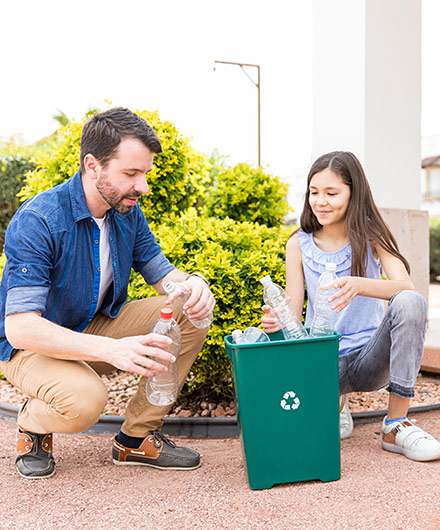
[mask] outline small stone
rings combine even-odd
[[[216,417],[221,417],[225,416],[226,412],[223,406],[219,405],[213,412],[213,416]]]
[[[208,408],[211,412],[212,411],[216,408],[216,404],[214,403],[209,403]]]
[[[201,413],[201,416],[204,417],[208,416],[210,415],[210,411],[208,409],[204,409]]]
[[[204,409],[208,408],[208,403],[206,401],[202,401],[200,404],[200,406],[203,410]]]
[[[181,406],[177,406],[174,410],[174,412],[177,416],[179,414],[182,409],[182,407]]]
[[[190,417],[192,414],[190,410],[186,409],[183,409],[178,413],[178,417]]]

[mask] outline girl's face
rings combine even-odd
[[[309,187],[309,204],[319,223],[324,226],[333,225],[338,223],[345,222],[345,218],[349,203],[351,193],[348,185],[346,185],[340,176],[329,168],[327,168],[322,171],[315,174],[311,179]]]

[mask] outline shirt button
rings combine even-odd
[[[97,271],[101,271],[101,268],[99,267],[98,266]]]
[[[22,270],[23,273],[27,273],[28,271],[29,270],[25,267],[23,267]]]
[[[94,243],[97,244],[99,243],[99,240],[95,240]]]
[[[94,296],[94,300],[97,300],[98,298],[98,296]]]

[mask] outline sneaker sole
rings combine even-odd
[[[201,462],[195,466],[191,467],[169,467],[159,466],[149,463],[138,462],[130,461],[126,462],[128,461],[123,462],[113,459],[113,463],[116,465],[124,466],[131,465],[138,465],[150,467],[160,470],[164,471],[171,470],[185,471],[194,470],[200,467],[201,467]]]
[[[43,479],[52,477],[55,474],[55,470],[53,470],[53,472],[47,475],[33,476],[24,475],[17,469],[18,474],[23,478],[32,480]]]
[[[399,447],[394,444],[382,441],[382,448],[387,451],[402,455],[411,460],[423,462],[426,461],[431,461],[435,460],[440,459],[440,451],[439,451],[433,455],[424,457],[423,455],[417,457],[415,456],[408,456],[410,452],[406,452],[403,448]]]

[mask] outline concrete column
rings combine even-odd
[[[428,213],[420,211],[421,109],[421,0],[314,0],[314,35],[313,158],[333,150],[346,150],[354,152],[364,166],[377,205],[383,209],[384,215],[413,269],[412,277],[418,289],[427,299],[429,278],[428,227]],[[407,248],[408,232],[415,246]]]

